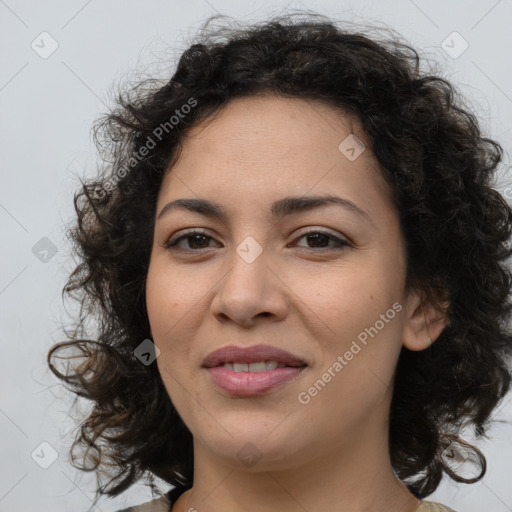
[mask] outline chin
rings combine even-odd
[[[223,427],[216,430],[218,436],[212,437],[210,432],[206,437],[202,436],[210,450],[217,456],[223,459],[229,464],[241,469],[246,469],[250,471],[273,471],[296,467],[304,456],[304,447],[293,432],[285,428],[279,429],[265,428],[260,424],[256,425],[248,419],[245,423],[238,424],[232,428],[230,423],[223,423]]]

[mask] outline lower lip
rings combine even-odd
[[[263,394],[289,381],[301,373],[306,367],[281,367],[262,372],[237,372],[227,369],[222,366],[207,369],[214,384],[227,393],[233,396],[253,396]]]

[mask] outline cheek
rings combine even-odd
[[[332,300],[320,302],[322,295],[315,294],[317,311],[324,325],[323,332],[318,334],[318,340],[322,355],[301,392],[299,409],[307,416],[313,430],[325,428],[322,420],[327,413],[331,419],[324,435],[336,437],[339,432],[355,430],[386,404],[386,397],[390,398],[392,391],[391,383],[401,347],[401,337],[403,306],[399,301],[394,301],[387,284],[381,280],[350,285],[346,280],[331,283],[332,289],[329,296]]]
[[[161,352],[156,361],[163,381],[172,400],[177,405],[183,403],[186,397],[181,396],[183,383],[190,382],[192,369],[192,363],[196,360],[192,352],[194,348],[193,341],[195,334],[199,331],[207,310],[209,297],[208,293],[215,281],[210,280],[211,275],[204,272],[194,272],[192,267],[181,269],[176,266],[172,266],[163,256],[154,260],[149,267],[146,284],[146,301],[148,317],[153,341]]]
[[[156,260],[152,260],[148,271],[146,285],[146,307],[151,330],[152,340],[161,352],[156,360],[158,370],[171,401],[178,410],[183,410],[186,401],[181,390],[186,378],[184,371],[185,366],[184,362],[187,357],[187,346],[179,341],[184,339],[183,326],[183,319],[187,319],[186,311],[191,309],[187,301],[187,296],[179,286],[180,280],[178,276]]]
[[[401,301],[401,277],[385,269],[381,261],[361,261],[357,264],[334,266],[327,272],[306,272],[300,271],[296,273],[288,272],[288,285],[298,299],[295,303],[301,309],[300,316],[312,326],[323,334],[315,338],[326,348],[341,349],[366,328],[370,328],[379,320],[378,328],[382,326],[380,320],[381,316],[391,309],[385,320],[389,320],[382,331],[390,331],[397,315],[392,307],[394,303]]]
[[[194,319],[194,311],[200,307],[200,300],[205,294],[209,287],[204,275],[181,272],[174,267],[161,261],[163,257],[152,262],[148,270],[146,285],[146,302],[148,317],[155,342],[163,343],[168,336],[172,337],[174,332],[179,332],[186,323]]]
[[[180,326],[179,319],[185,315],[186,305],[183,300],[178,300],[176,281],[169,273],[162,270],[156,265],[150,265],[146,283],[146,304],[152,339],[155,345],[160,351],[156,361],[162,379],[173,402],[175,397],[173,392],[175,379],[181,380],[179,373],[183,364],[177,364],[187,355],[183,350],[183,344],[177,342],[182,336],[179,330]]]
[[[340,414],[353,408],[352,415],[356,415],[359,408],[363,410],[382,399],[392,378],[401,347],[401,340],[403,307],[400,292],[400,277],[384,271],[380,265],[362,265],[358,268],[342,269],[331,274],[329,278],[311,278],[294,287],[294,291],[305,303],[303,318],[307,313],[311,321],[306,328],[317,341],[321,356],[308,384],[314,387],[311,391],[315,395],[313,408],[318,407],[318,413],[330,403],[341,404]]]

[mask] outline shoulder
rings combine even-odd
[[[434,502],[426,501],[422,501],[419,507],[415,512],[457,512],[452,509],[444,505]]]
[[[167,497],[164,495],[159,498],[145,503],[127,508],[117,511],[118,512],[169,512],[171,503]]]

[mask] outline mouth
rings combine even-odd
[[[228,362],[220,363],[214,367],[222,367],[237,373],[244,372],[258,373],[262,372],[275,370],[277,368],[283,368],[287,367],[294,368],[301,368],[307,366],[305,363],[303,364],[298,363],[294,364],[288,364],[274,360],[267,360],[269,361],[247,362]]]
[[[211,381],[217,389],[230,396],[243,397],[262,395],[292,380],[302,373],[308,365],[305,361],[290,353],[267,345],[260,345],[249,347],[228,346],[213,352],[203,361],[203,367],[208,371]]]

